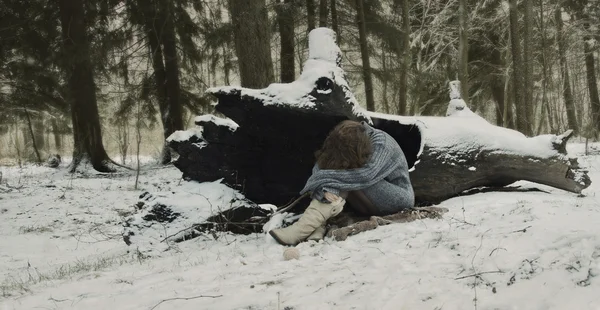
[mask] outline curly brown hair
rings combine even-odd
[[[348,120],[345,120],[338,124],[328,135],[323,144],[322,148],[315,153],[316,157],[317,165],[322,169],[342,170],[360,168],[366,164],[372,152],[372,147],[370,139],[366,132],[366,130],[360,122]]]

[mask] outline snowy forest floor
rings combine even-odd
[[[0,192],[0,309],[296,309],[600,309],[600,201],[600,155],[583,156],[583,144],[569,144],[569,153],[589,168],[593,184],[584,193],[586,197],[526,182],[516,184],[541,189],[547,192],[502,192],[482,193],[450,199],[440,205],[451,210],[440,220],[420,220],[410,223],[389,225],[350,237],[344,242],[325,241],[303,243],[298,246],[301,256],[299,260],[283,261],[283,248],[266,235],[258,234],[246,236],[225,234],[204,236],[182,243],[159,257],[146,258],[126,252],[128,248],[122,240],[122,216],[128,215],[141,192],[178,191],[184,185],[179,171],[175,167],[161,168],[148,164],[140,177],[140,190],[133,190],[135,172],[111,176],[96,174],[73,177],[65,171],[41,167],[0,167],[3,176]]]

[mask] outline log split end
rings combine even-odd
[[[558,135],[552,140],[552,144],[555,150],[562,154],[567,154],[566,146],[570,138],[573,136],[574,132],[572,129],[567,130],[567,131],[560,135]]]

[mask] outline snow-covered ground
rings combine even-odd
[[[110,176],[99,174],[73,177],[63,170],[29,166],[24,169],[1,167],[0,208],[0,309],[357,309],[600,309],[600,186],[600,155],[584,157],[582,144],[571,144],[568,152],[580,156],[580,163],[589,167],[593,185],[584,192],[585,197],[525,182],[518,185],[539,188],[549,192],[507,192],[483,193],[450,199],[440,205],[450,210],[442,220],[425,220],[404,224],[393,224],[354,236],[343,242],[326,241],[304,243],[298,246],[301,256],[299,260],[283,261],[283,247],[264,234],[244,236],[226,234],[205,236],[180,244],[158,257],[146,258],[128,250],[121,237],[121,219],[133,210],[132,206],[143,192],[178,192],[190,187],[180,180],[181,174],[176,168],[159,168],[149,165],[140,177],[141,189],[133,190],[135,175],[131,173]]]

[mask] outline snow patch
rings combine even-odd
[[[211,122],[217,125],[218,126],[222,126],[229,127],[230,131],[234,132],[235,131],[236,131],[239,126],[237,123],[232,120],[228,118],[221,118],[216,116],[212,114],[204,114],[206,115],[196,116],[194,120],[196,124],[204,122]]]
[[[498,154],[511,154],[538,158],[565,157],[554,149],[555,135],[543,135],[532,137],[528,137],[517,131],[493,125],[480,117],[470,117],[468,121],[461,121],[454,117],[444,117],[422,116],[411,117],[385,114],[370,111],[366,113],[372,117],[397,121],[403,124],[414,124],[420,127],[423,142],[422,146],[427,145],[432,151],[447,157],[447,150],[451,148],[464,153],[476,153],[480,151],[487,151]],[[447,158],[447,159],[458,162],[458,158]]]
[[[461,92],[461,85],[460,81],[456,80],[449,82],[449,92],[450,98],[451,100],[458,99],[462,99]]]
[[[451,99],[447,108],[446,115],[448,117],[480,117],[469,109],[463,99]]]
[[[332,64],[339,67],[341,66],[342,53],[337,43],[337,34],[331,29],[323,27],[319,27],[309,32],[309,59],[316,59],[331,63]]]
[[[457,80],[449,82],[449,91],[450,101],[447,108],[446,116],[459,117],[475,117],[483,119],[479,116],[470,110],[466,103],[463,99],[461,95],[461,83]]]
[[[177,142],[186,141],[193,137],[196,137],[202,139],[203,128],[201,127],[194,127],[187,130],[180,130],[176,131],[168,137],[166,141],[168,142],[177,141]]]
[[[138,212],[124,220],[123,236],[142,253],[155,255],[167,250],[173,245],[170,241],[188,235],[191,231],[192,225],[205,222],[208,217],[226,209],[244,206],[248,204],[243,195],[237,191],[221,183],[222,179],[217,181],[200,183],[193,181],[184,182],[177,191],[167,191],[142,194],[136,205]]]
[[[321,94],[329,94],[333,91],[330,89],[326,90],[322,90],[318,89],[317,92]]]
[[[201,141],[197,143],[195,143],[191,144],[199,148],[200,149],[204,148],[204,147],[208,146],[208,143],[205,141]]]
[[[259,204],[258,206],[265,210],[274,212],[278,210],[277,209],[278,207],[272,204]]]

